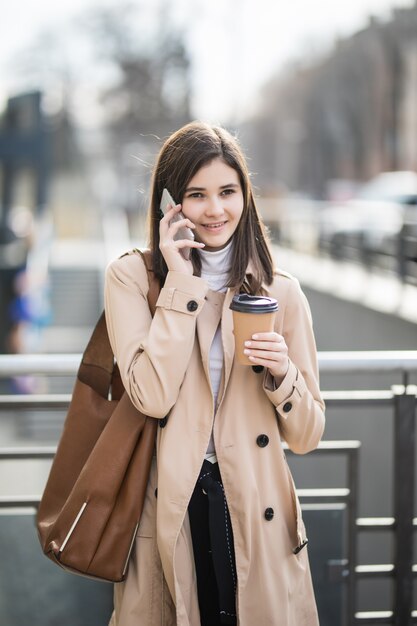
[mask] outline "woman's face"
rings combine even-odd
[[[214,251],[225,247],[236,230],[243,211],[244,204],[243,193],[238,174],[235,170],[218,157],[201,168],[189,182],[185,191],[182,203],[182,213],[195,224],[194,234],[196,240],[205,243],[205,250]]]

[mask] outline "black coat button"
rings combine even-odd
[[[196,311],[198,307],[198,303],[194,300],[191,300],[187,303],[187,307],[188,311],[192,312]]]
[[[263,372],[264,368],[263,366],[259,365],[254,365],[253,367],[252,365],[252,369],[255,373],[259,373]]]
[[[290,402],[286,402],[283,407],[283,411],[286,413],[290,412],[292,408],[292,403]]]
[[[160,428],[164,428],[166,426],[168,418],[168,416],[165,416],[165,417],[159,420],[159,426]]]
[[[264,516],[267,521],[271,521],[272,520],[274,516],[274,512],[273,508],[270,507],[265,510]]]
[[[267,446],[269,442],[269,437],[265,434],[260,434],[257,438],[257,440],[256,441],[258,446],[262,448]]]

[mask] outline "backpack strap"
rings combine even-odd
[[[119,369],[114,360],[114,355],[110,343],[105,317],[105,312],[103,311],[100,316],[93,331],[85,350],[77,374],[78,379],[92,388],[103,398],[108,399],[110,390],[113,399],[120,399],[124,390],[121,382]],[[159,282],[153,273],[151,259],[151,252],[147,250],[143,252],[137,249],[134,251],[141,255],[146,267],[148,274],[149,288],[147,296],[149,306],[152,316],[154,315],[159,294],[160,288]]]
[[[136,252],[141,255],[147,270],[148,274],[149,289],[147,296],[148,302],[152,317],[154,316],[156,308],[156,303],[158,299],[160,291],[160,284],[158,280],[155,276],[152,266],[152,255],[150,250],[142,251],[138,249],[135,249],[135,253]]]

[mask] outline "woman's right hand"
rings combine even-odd
[[[199,242],[188,239],[175,240],[175,236],[182,227],[187,227],[194,230],[195,226],[188,218],[181,219],[175,222],[172,221],[175,215],[180,212],[181,208],[180,203],[168,210],[160,221],[159,231],[160,237],[159,247],[169,270],[193,275],[193,268],[192,261],[186,259],[180,251],[186,248],[195,248],[200,249],[204,247],[204,244]]]

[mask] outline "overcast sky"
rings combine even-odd
[[[171,19],[184,27],[188,44],[193,53],[194,115],[210,121],[224,121],[232,115],[242,116],[249,110],[261,85],[289,60],[308,56],[331,45],[335,37],[346,36],[365,25],[371,14],[387,19],[393,7],[407,7],[413,5],[415,0],[350,0],[346,3],[324,0],[318,2],[303,0],[198,0],[158,0],[173,5],[171,17],[167,11],[167,28]],[[16,77],[13,67],[13,61],[18,53],[29,46],[42,32],[53,31],[58,32],[89,7],[118,4],[116,0],[101,3],[96,0],[28,0],[23,4],[18,2],[8,3],[2,9],[0,29],[0,105],[2,107],[7,96],[25,87]],[[156,0],[135,0],[142,4],[158,2]],[[74,41],[74,51],[78,44]]]

